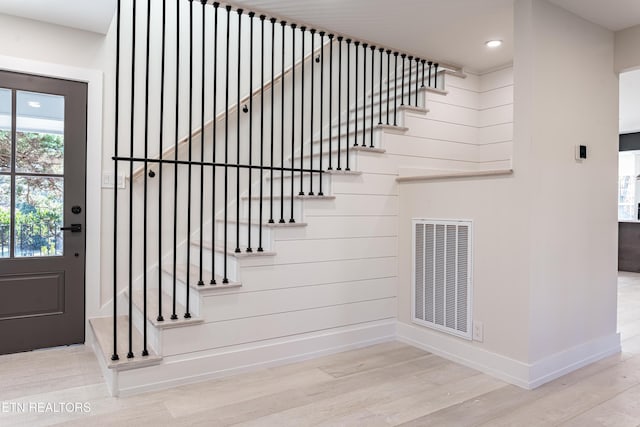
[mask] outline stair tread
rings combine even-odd
[[[162,297],[162,313],[164,321],[157,321],[158,307],[158,297],[156,288],[149,288],[147,296],[147,318],[155,328],[164,329],[186,326],[203,323],[203,319],[197,317],[185,318],[183,315],[186,311],[185,307],[176,302],[176,309],[177,319],[171,319],[171,314],[173,311],[173,301],[171,296],[163,292]],[[144,294],[143,290],[134,290],[132,302],[143,313],[144,301]]]
[[[311,195],[313,196],[305,195],[294,195],[294,199],[305,200],[333,200],[337,197],[334,195]],[[279,200],[283,197],[280,195],[274,195],[273,198],[275,200]],[[260,196],[252,196],[250,200],[260,200]],[[263,200],[270,199],[270,195],[266,194],[268,195],[263,195]],[[249,195],[244,195],[240,198],[244,200],[249,199]],[[285,195],[283,199],[291,199],[291,195]],[[326,172],[329,173],[330,171]]]
[[[94,334],[97,343],[101,350],[108,368],[120,371],[150,366],[159,364],[162,360],[162,356],[158,355],[152,348],[148,348],[149,356],[140,356],[142,346],[143,338],[139,331],[134,327],[132,327],[132,345],[134,352],[134,358],[127,358],[128,348],[128,336],[129,320],[128,316],[117,316],[117,353],[120,359],[115,361],[111,360],[113,349],[113,317],[105,317],[89,319],[89,322]]]
[[[189,270],[190,274],[190,278],[196,278],[188,285],[193,289],[202,294],[205,293],[213,293],[225,289],[241,287],[243,283],[239,282],[229,281],[229,283],[223,283],[223,277],[217,274],[213,276],[216,282],[216,285],[210,284],[211,272],[203,267],[203,281],[205,284],[201,286],[197,284],[199,276],[199,266],[191,264]],[[186,281],[186,276],[187,268],[186,264],[176,264],[176,278],[184,284]],[[163,266],[163,270],[166,274],[173,275],[173,265]]]
[[[227,254],[234,257],[239,258],[251,258],[256,257],[275,256],[277,252],[266,250],[262,252],[255,251],[248,253],[244,251],[237,253],[235,252],[235,248],[232,246],[236,243],[229,242],[227,246]],[[217,252],[224,252],[223,242],[217,241],[213,246],[210,241],[203,241],[203,247],[207,249],[213,249]],[[191,242],[193,246],[197,243]]]
[[[286,223],[283,224],[279,223],[272,223],[264,222],[262,227],[279,228],[304,227],[308,225],[306,222]],[[249,220],[247,219],[241,219],[239,224],[249,225]],[[226,220],[230,224],[235,224],[237,220],[233,219],[234,220]],[[251,225],[258,226],[260,224],[256,221],[251,221]],[[224,219],[217,218],[215,222],[223,223]]]

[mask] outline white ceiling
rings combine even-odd
[[[330,30],[362,40],[370,41],[391,48],[453,64],[459,64],[470,70],[481,71],[510,62],[513,56],[513,0],[396,0],[392,2],[384,0],[231,0],[229,3],[295,20],[300,23]],[[0,0],[0,13],[23,17],[104,34],[107,32],[115,10],[116,0]],[[640,24],[640,0],[548,0],[588,20],[614,31]],[[505,44],[493,51],[485,47],[484,42],[490,39],[503,39]]]
[[[0,0],[0,13],[10,15],[47,22],[98,33],[106,34],[115,12],[116,0]]]

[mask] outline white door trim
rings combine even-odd
[[[0,55],[0,69],[2,70],[84,82],[88,84],[87,112],[87,150],[86,161],[87,165],[86,180],[86,223],[85,227],[86,233],[85,297],[85,319],[99,315],[101,311],[101,245],[100,239],[101,233],[101,185],[102,163],[102,121],[103,99],[103,74],[101,70],[81,68]],[[85,331],[89,328],[87,324]]]

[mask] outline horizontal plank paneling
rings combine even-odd
[[[511,85],[484,92],[480,95],[479,100],[479,109],[485,109],[494,107],[513,103],[513,86]]]
[[[474,126],[467,126],[454,123],[439,121],[427,117],[423,119],[412,119],[409,126],[409,130],[406,135],[409,136],[419,136],[425,138],[430,138],[463,143],[473,144],[477,142],[477,128]]]
[[[369,258],[393,256],[397,255],[397,237],[392,236],[388,237],[354,238],[335,239],[301,240],[290,240],[276,241],[274,245],[274,249],[278,254],[275,262],[279,264],[287,263],[314,262],[333,260],[346,259],[354,257]]]
[[[482,75],[479,81],[479,92],[485,92],[496,88],[514,84],[513,75],[513,65],[505,68],[488,73]]]
[[[509,141],[513,139],[513,123],[506,123],[504,124],[496,125],[483,128],[479,128],[479,140],[480,144],[488,144],[500,142]]]
[[[307,226],[298,229],[292,228],[282,228],[276,229],[275,240],[291,240],[329,238],[341,238],[375,236],[393,236],[398,234],[398,228],[397,219],[393,216],[316,216],[309,219]],[[395,182],[395,176],[385,176],[390,179]]]
[[[360,215],[397,215],[398,209],[398,196],[366,195],[342,195],[333,200],[305,200],[304,211],[305,218],[318,215],[325,216]]]
[[[359,159],[359,169],[363,171],[369,171],[373,172],[397,174],[399,167],[410,167],[445,170],[474,170],[475,166],[474,162],[445,159],[415,157],[386,153],[387,161],[381,164],[375,160],[368,159],[363,158]]]
[[[207,322],[230,320],[240,318],[303,310],[362,301],[386,298],[396,296],[396,277],[338,283],[273,290],[237,293],[205,297],[199,315]],[[314,274],[311,270],[308,274]]]
[[[385,146],[390,154],[418,157],[428,157],[446,159],[450,159],[475,161],[477,145],[473,144],[467,144],[441,140],[410,136],[399,136],[395,138],[388,138],[385,142]]]
[[[242,276],[243,288],[237,292],[258,290],[277,289],[298,286],[312,286],[320,284],[370,279],[395,276],[397,272],[397,260],[395,256],[389,257],[363,259],[353,255],[350,259],[346,259],[317,263],[312,266],[308,264],[295,264],[281,265],[276,268],[269,266],[242,268]],[[314,268],[314,272],[310,275],[310,268]]]
[[[425,117],[435,120],[471,126],[478,126],[478,110],[449,104],[438,101],[433,101],[428,104],[429,111]],[[413,122],[410,118],[404,122],[409,128]]]
[[[169,329],[164,332],[163,356],[167,356],[254,342],[356,324],[396,317],[396,302],[395,298],[382,299],[299,311],[210,323],[193,326],[188,329],[181,328]]]
[[[397,186],[394,177],[387,175],[364,173],[363,174],[354,176],[342,175],[335,175],[331,176],[332,186],[332,194],[336,195],[341,194],[367,194],[390,195],[398,195]]]
[[[446,90],[448,91],[447,95],[436,94],[429,92],[426,93],[427,104],[427,108],[429,108],[431,100],[439,101],[454,105],[463,106],[471,108],[479,108],[479,94],[476,92],[452,86],[448,86]]]
[[[511,157],[513,150],[513,141],[508,141],[496,144],[490,144],[483,146],[478,147],[478,162],[484,162],[493,161],[499,159],[507,159]]]
[[[513,122],[513,115],[514,109],[513,104],[508,104],[506,105],[479,111],[479,126],[483,127],[510,122]]]

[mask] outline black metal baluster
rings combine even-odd
[[[397,64],[398,52],[394,52],[394,126],[397,126]]]
[[[338,118],[338,145],[337,162],[337,166],[336,170],[341,171],[341,136],[342,130],[341,123],[341,117],[342,105],[341,101],[342,89],[342,43],[343,37],[341,36],[337,36],[338,44],[339,59],[338,66],[338,106],[337,110]]]
[[[320,121],[319,125],[320,129],[320,159],[319,164],[321,172],[323,169],[323,156],[324,158],[323,149],[323,118],[324,112],[323,105],[324,93],[323,89],[324,85],[324,38],[326,32],[322,31],[319,33],[321,38],[320,41],[321,48],[320,65],[321,71],[320,78]],[[319,182],[320,182],[318,196],[324,196],[322,188],[323,183],[322,173],[320,173]],[[313,166],[310,168],[313,169]]]
[[[281,21],[282,34],[281,61],[281,133],[281,146],[280,185],[280,218],[279,223],[285,223],[284,216],[284,150],[285,146],[284,137],[284,115],[285,111],[284,104],[285,68],[285,29],[286,21]]]
[[[259,217],[259,239],[257,251],[262,253],[264,250],[262,246],[263,232],[263,197],[264,175],[264,88],[265,84],[264,79],[264,56],[265,48],[264,27],[265,15],[260,15],[261,27],[261,66],[260,64],[261,73],[260,86],[261,84],[260,95],[260,171],[259,190],[260,194]]]
[[[299,195],[301,196],[305,194],[303,190],[303,182],[304,172],[303,174],[304,164],[304,61],[304,57],[305,33],[306,29],[305,25],[300,27],[301,33],[301,51],[302,55],[301,68],[301,104],[300,111],[301,109],[300,132],[300,179],[299,177],[300,184]],[[292,182],[293,184],[294,164],[293,132],[292,134],[292,152],[291,156],[292,178]],[[291,217],[293,220],[293,185],[292,188],[292,197],[291,201],[292,211]],[[295,69],[295,55],[292,63]],[[296,113],[291,113],[294,118]],[[311,69],[313,70],[313,65],[311,65]]]
[[[240,134],[241,130],[240,125],[241,110],[240,106],[241,100],[241,36],[242,9],[237,9],[238,19],[238,24],[237,67],[237,85],[236,114],[237,118],[236,151],[236,156],[237,160],[236,165],[236,247],[234,251],[236,253],[240,253],[240,229],[239,225],[240,221],[240,169],[241,149]],[[249,200],[249,205],[251,205],[251,200]]]
[[[146,40],[145,57],[145,95],[144,126],[144,178],[143,201],[143,349],[141,355],[148,356],[147,314],[147,300],[148,270],[147,266],[148,258],[148,241],[147,237],[148,233],[148,168],[149,116],[149,80],[150,30],[151,0],[147,0]],[[132,299],[134,295],[130,294],[128,298]]]
[[[176,77],[175,100],[175,118],[174,141],[174,179],[173,232],[172,283],[172,313],[170,318],[174,320],[178,319],[177,311],[177,220],[178,210],[177,206],[178,194],[178,157],[179,149],[178,145],[179,131],[179,117],[180,65],[180,4],[176,2]]]
[[[383,124],[382,119],[382,96],[383,88],[382,90],[383,80],[383,54],[384,50],[383,48],[379,48],[379,56],[380,60],[379,69],[379,120],[378,124],[381,125]]]
[[[411,105],[412,82],[412,65],[411,65],[413,58],[413,56],[408,56],[409,63],[408,82],[408,101],[407,105]]]
[[[312,196],[314,195],[313,186],[313,150],[314,118],[314,95],[315,83],[314,85],[315,75],[314,57],[315,51],[315,37],[316,29],[310,29],[311,39],[311,59],[310,63],[311,73],[310,105],[310,168],[309,166],[310,172],[309,174],[310,180],[308,195]],[[304,140],[302,140],[300,145],[304,146]],[[302,160],[301,169],[304,163]],[[322,177],[320,177],[320,181],[322,181]],[[303,56],[304,54],[304,48],[303,50]]]
[[[419,69],[419,63],[420,59],[416,57],[416,69],[415,88],[415,105],[417,108],[418,104],[418,85],[419,81],[418,77]]]
[[[296,24],[291,24],[292,36],[292,49],[291,53],[292,59],[291,65],[292,77],[292,91],[291,118],[292,122],[291,133],[291,187],[290,214],[289,223],[296,223],[293,217],[294,205],[294,198],[295,164],[294,160],[295,128],[295,60],[295,34]]]
[[[128,310],[129,314],[128,331],[128,351],[127,358],[133,358],[134,354],[132,350],[133,345],[132,340],[132,327],[133,323],[132,318],[133,282],[133,186],[130,181],[129,190],[129,263],[128,280],[129,303]],[[131,62],[131,107],[130,138],[130,157],[134,157],[135,99],[135,83],[136,25],[136,6],[137,0],[132,0],[133,7],[132,12],[132,39]],[[129,160],[129,176],[133,179],[133,160]]]
[[[158,315],[156,319],[158,322],[164,321],[162,310],[162,221],[162,213],[163,209],[162,202],[163,176],[164,163],[162,163],[163,158],[164,134],[164,118],[165,96],[165,68],[166,46],[166,0],[163,0],[162,9],[162,44],[161,49],[162,53],[160,87],[161,85],[159,120],[159,132],[160,134],[158,148],[159,157],[161,161],[159,164],[158,199]]]
[[[375,61],[375,52],[376,46],[371,46],[371,94],[370,117],[370,148],[373,148],[374,128],[374,88],[375,84],[374,83]]]
[[[333,83],[332,85],[333,77],[333,40],[334,34],[328,34],[330,48],[329,57],[330,64],[329,65],[329,157],[329,161],[328,170],[332,170],[332,132],[332,101]]]
[[[187,252],[186,283],[186,304],[184,318],[191,318],[189,307],[190,282],[191,232],[191,199],[192,191],[191,187],[192,183],[192,152],[193,120],[192,116],[193,110],[193,37],[193,0],[190,0],[189,9],[189,32],[190,36],[189,43],[189,56],[190,60],[189,71],[189,97],[188,120],[188,128],[189,132],[188,139],[188,170],[187,211],[187,234],[186,248]]]
[[[120,360],[117,349],[117,298],[118,288],[117,281],[118,234],[118,160],[114,160],[114,206],[113,215],[114,219],[113,242],[113,339],[113,352],[111,358],[112,361]],[[117,1],[116,23],[117,27],[116,32],[116,65],[115,88],[115,116],[114,155],[118,158],[119,138],[119,110],[120,88],[120,67],[121,45],[121,0]],[[4,230],[3,228],[2,243],[2,253],[4,253]]]
[[[212,115],[213,119],[212,140],[212,161],[214,165],[212,167],[212,184],[211,229],[212,231],[211,242],[215,247],[215,234],[217,225],[216,220],[216,212],[215,208],[216,194],[216,149],[217,127],[217,70],[218,20],[218,14],[219,2],[213,2],[214,10],[214,47],[213,56],[214,60],[213,79],[213,104]],[[211,274],[210,285],[216,285],[217,283],[215,277],[215,251],[212,247],[211,254]]]
[[[253,166],[252,160],[253,132],[253,46],[254,30],[253,19],[256,13],[252,12],[249,12],[250,22],[250,38],[249,42],[250,46],[250,52],[249,56],[250,60],[249,73],[249,150],[249,165]],[[253,251],[251,245],[251,235],[252,217],[251,212],[252,204],[252,175],[253,167],[248,167],[248,198],[249,202],[248,211],[248,232],[246,253],[252,253]],[[239,221],[236,225],[238,231],[240,226]]]
[[[346,165],[345,170],[348,171],[350,170],[349,163],[349,153],[350,143],[349,139],[350,127],[350,49],[351,39],[346,39],[347,47],[347,83],[346,106],[346,110],[347,114],[346,121]],[[356,72],[357,75],[357,69]]]
[[[354,147],[358,147],[357,137],[358,139],[358,107],[359,109],[358,102],[358,92],[359,88],[358,79],[358,70],[359,66],[358,65],[359,51],[358,46],[359,48],[360,42],[358,41],[354,41],[355,51],[355,97],[354,95],[355,101],[355,111],[354,128],[355,126],[354,133]]]
[[[440,64],[436,63],[434,65],[434,88],[438,89],[437,88],[438,80],[438,69],[439,65]]]
[[[201,142],[200,165],[200,213],[199,245],[199,275],[198,286],[204,286],[203,275],[203,244],[204,222],[204,166],[201,164],[204,162],[205,124],[205,94],[206,76],[205,72],[206,48],[206,7],[207,0],[201,0],[202,10],[202,34],[201,71],[201,97],[200,138]],[[212,218],[212,226],[216,225]]]
[[[386,52],[387,56],[387,89],[386,94],[387,92],[386,103],[386,124],[390,126],[390,119],[389,121],[390,111],[390,58],[391,50],[387,50]]]
[[[421,87],[424,88],[425,86],[425,82],[424,84],[425,78],[425,64],[426,60],[424,59],[421,60],[422,68],[422,82]]]
[[[228,239],[228,165],[229,161],[228,156],[228,133],[229,111],[229,65],[230,25],[231,6],[224,6],[227,12],[226,33],[226,48],[225,52],[226,56],[225,67],[225,134],[224,169],[224,218],[223,241],[223,284],[229,283],[228,276],[228,255],[227,251]],[[215,242],[211,242],[213,246],[212,250],[215,250]]]
[[[402,70],[401,89],[401,106],[405,105],[404,104],[404,96],[405,68],[405,62],[406,54],[401,54],[402,60],[402,64],[401,66]]]
[[[428,86],[431,87],[431,75],[433,62],[431,61],[429,61],[427,62],[428,66]]]
[[[363,106],[362,129],[363,136],[362,143],[362,147],[366,147],[366,103],[367,95],[366,97],[367,83],[367,75],[366,71],[367,59],[367,49],[368,45],[367,43],[363,43],[363,93],[362,97],[363,101]],[[373,100],[373,92],[371,96]]]
[[[274,179],[274,118],[275,112],[274,99],[275,85],[274,74],[275,52],[275,29],[276,19],[271,17],[270,21],[272,25],[271,38],[271,112],[270,135],[270,218],[267,223],[274,223],[273,183]]]

